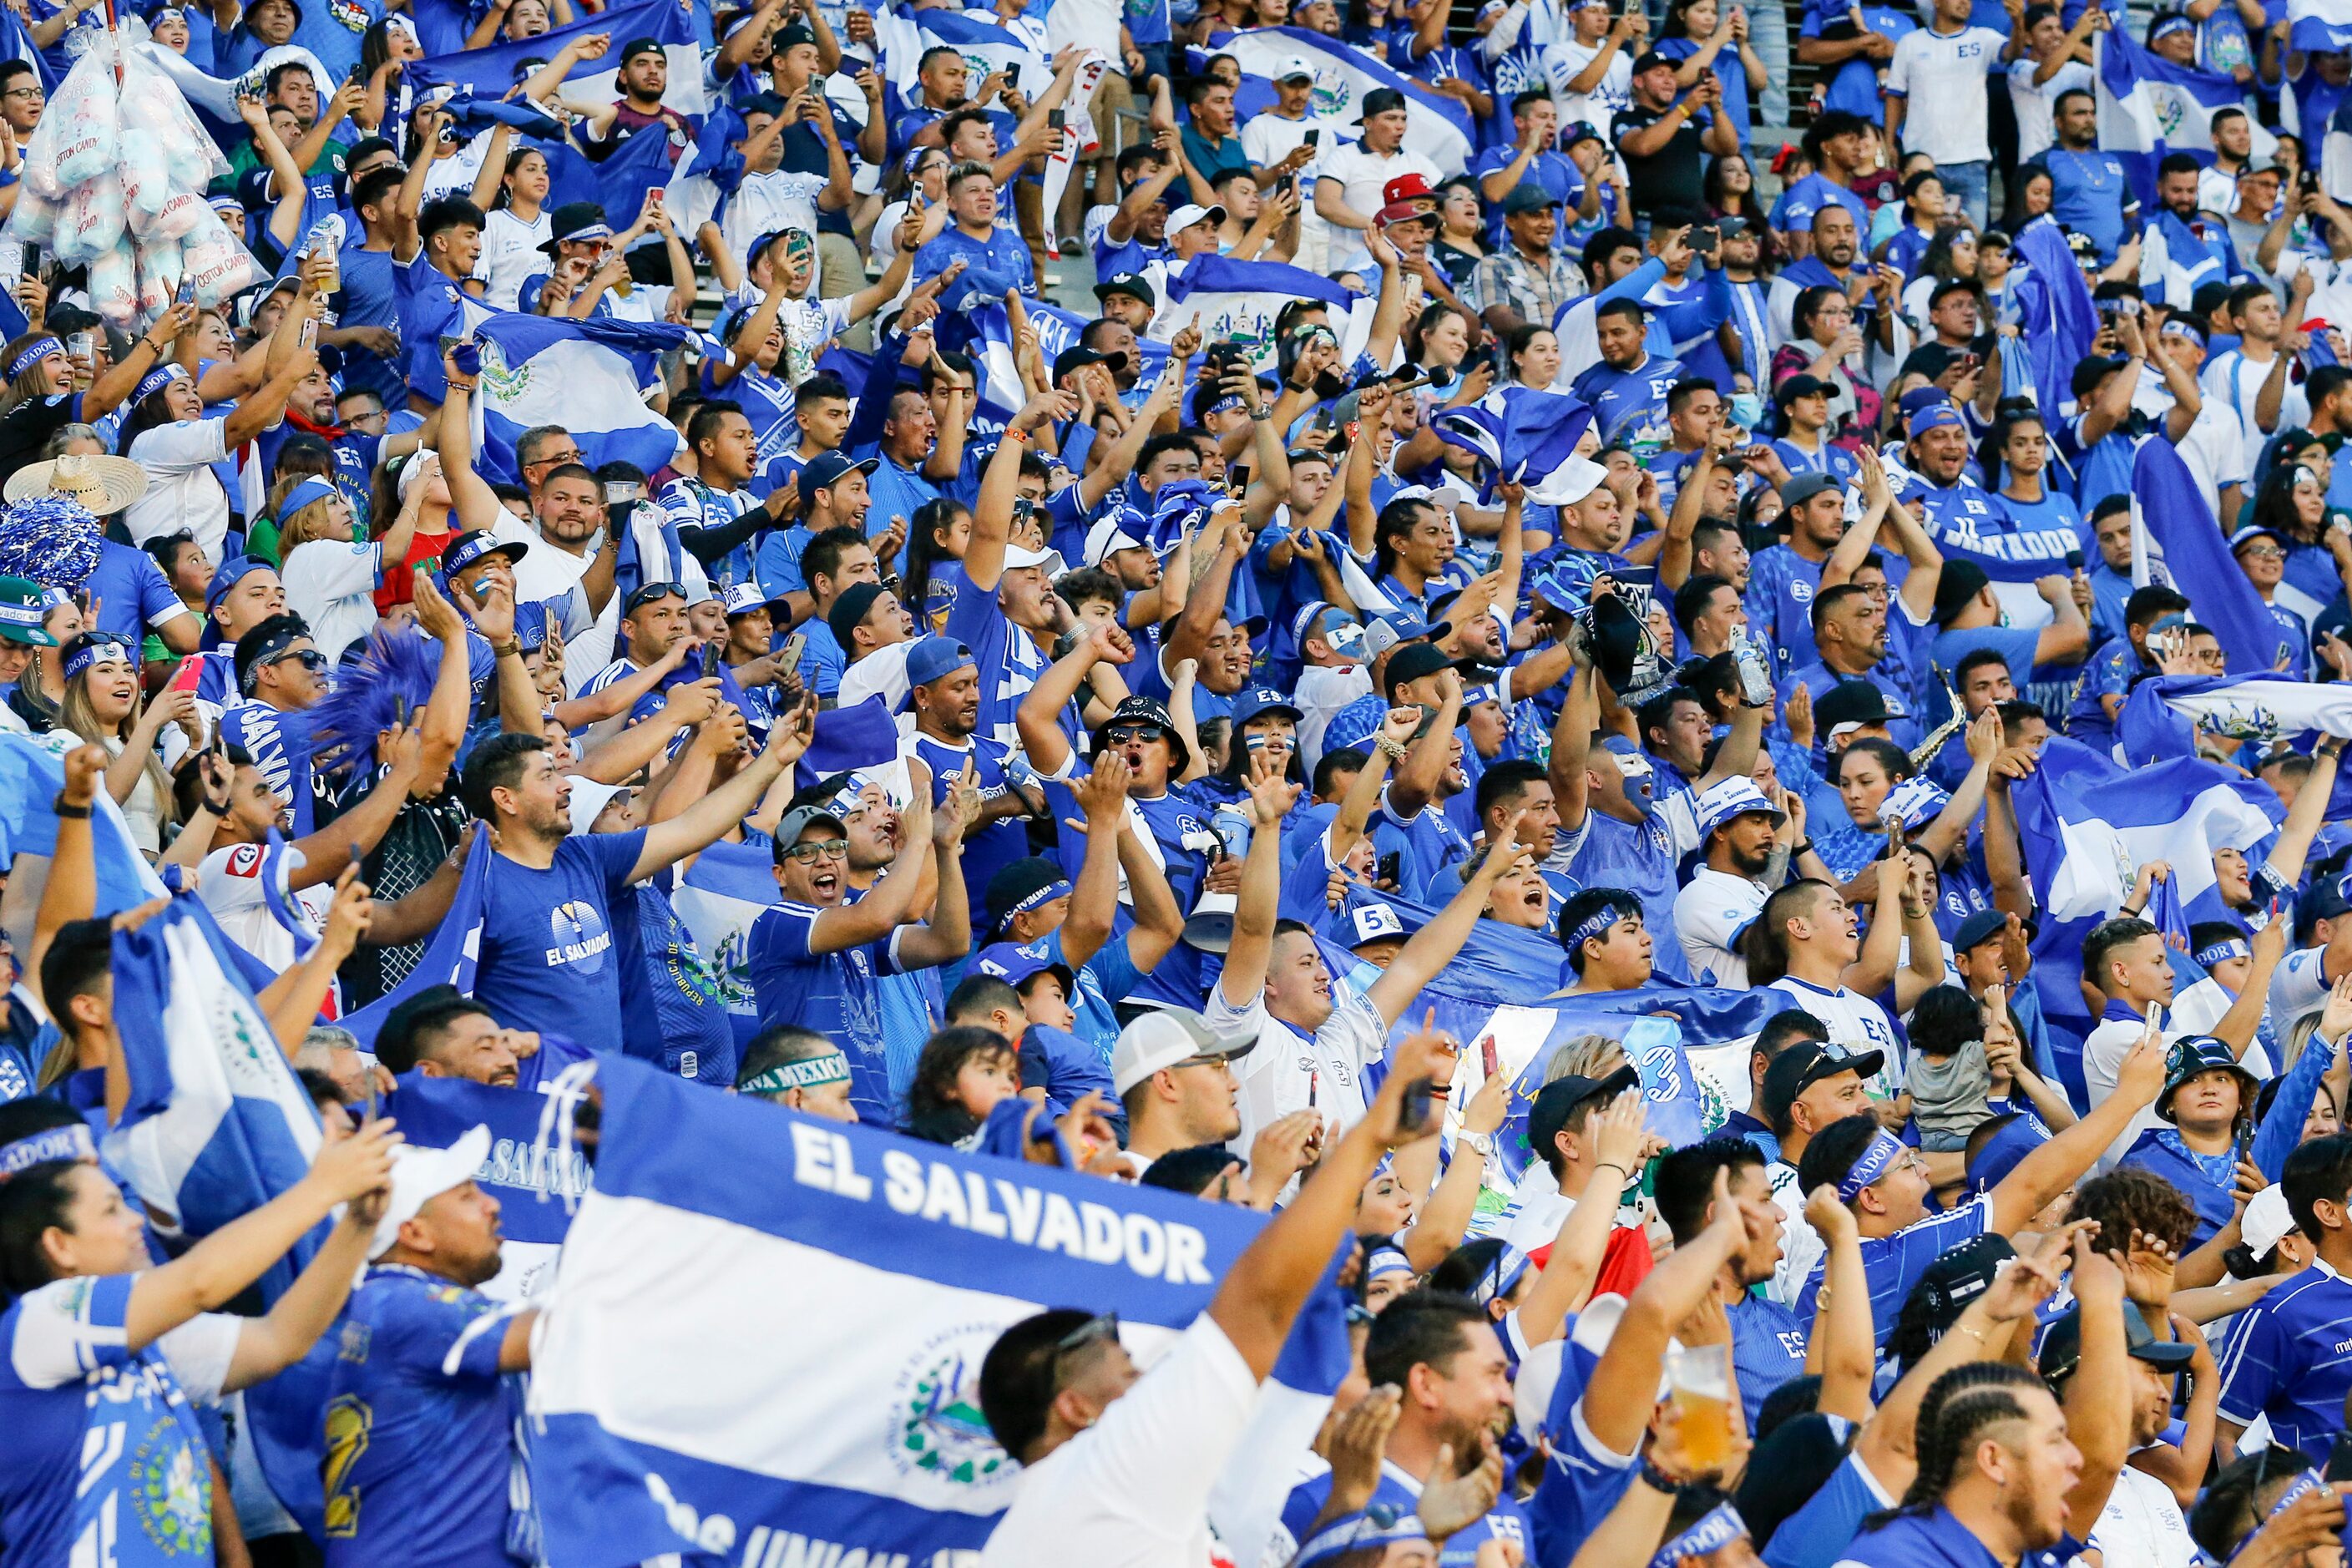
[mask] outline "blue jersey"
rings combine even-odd
[[[1656,805],[1642,824],[1633,826],[1597,810],[1589,810],[1583,837],[1572,845],[1567,871],[1584,888],[1619,888],[1634,893],[1642,903],[1645,927],[1661,936],[1654,948],[1654,966],[1660,978],[1688,981],[1687,959],[1679,942],[1663,939],[1674,931],[1673,905],[1680,886],[1678,861],[1690,846],[1682,845]]]
[[[1766,1297],[1750,1294],[1731,1304],[1726,1311],[1732,1335],[1732,1360],[1750,1432],[1756,1429],[1765,1399],[1782,1384],[1803,1374],[1808,1341],[1808,1321]]]
[[[1634,1476],[1637,1454],[1617,1454],[1606,1448],[1589,1430],[1582,1407],[1583,1382],[1565,1364],[1542,1427],[1547,1451],[1544,1471],[1526,1507],[1532,1563],[1565,1563],[1621,1499]]]
[[[1938,1505],[1925,1514],[1906,1513],[1882,1527],[1857,1537],[1843,1552],[1839,1562],[1866,1568],[1986,1568],[2001,1562],[1945,1507]],[[2086,1549],[2069,1536],[2053,1549],[2026,1552],[2014,1568],[2060,1568],[2073,1562]]]
[[[191,1401],[217,1398],[240,1331],[237,1319],[204,1314],[135,1352],[126,1346],[125,1323],[136,1274],[59,1279],[16,1299],[0,1319],[0,1521],[8,1563],[32,1568],[187,1568],[213,1562],[211,1463]]]
[[[1845,206],[1853,216],[1858,232],[1866,232],[1871,222],[1871,212],[1864,200],[1849,187],[1839,185],[1817,171],[1787,186],[1770,211],[1768,221],[1772,228],[1783,233],[1799,232],[1810,234],[1814,216],[1824,207],[1833,205]]]
[[[824,1034],[842,1047],[851,1068],[851,1100],[861,1121],[886,1127],[897,1125],[888,1083],[877,976],[900,972],[894,955],[898,937],[824,953],[812,950],[814,928],[823,910],[788,901],[762,912],[751,928],[746,963],[755,991],[762,1030],[788,1023]]]
[[[945,635],[961,641],[972,652],[980,683],[981,704],[977,733],[1013,749],[1020,745],[1014,717],[1020,702],[1051,662],[1026,631],[1013,625],[1003,613],[994,588],[983,591],[959,577]]]
[[[2053,145],[2042,158],[2053,179],[2053,205],[2049,216],[2067,229],[2088,236],[2097,247],[2101,262],[2111,261],[2125,234],[2124,211],[2134,200],[2125,166],[2115,153],[2097,150],[2080,151]]]
[[[513,1434],[520,1405],[498,1366],[509,1310],[478,1292],[408,1267],[373,1266],[350,1298],[325,1415],[326,1556],[331,1568],[373,1568],[373,1564],[495,1568],[508,1562],[507,1541],[515,1518],[509,1490],[518,1458]]]
[[[224,711],[219,721],[220,733],[229,745],[244,750],[277,797],[291,805],[293,837],[304,837],[313,831],[314,822],[310,715],[304,711],[281,710],[253,701]]]
[[[996,803],[1015,793],[1008,782],[1008,763],[1015,773],[1027,771],[1009,748],[985,734],[976,735],[960,749],[919,731],[908,739],[908,751],[926,763],[931,771],[931,802],[935,808],[945,799],[950,776],[971,767],[982,804]],[[972,828],[965,837],[961,862],[973,931],[984,931],[987,919],[985,890],[991,878],[1003,868],[1029,855],[1027,835],[1020,819],[1007,818]]]
[[[1791,670],[1815,662],[1818,655],[1810,620],[1811,604],[1819,590],[1822,563],[1808,560],[1786,544],[1772,544],[1752,557],[1748,586],[1743,599],[1752,632],[1759,641],[1774,651],[1777,673],[1784,676]]]
[[[591,1050],[620,1050],[624,1044],[621,969],[640,955],[614,952],[614,910],[628,893],[628,877],[642,853],[646,834],[641,830],[622,834],[570,837],[558,846],[551,867],[541,871],[499,854],[491,864],[485,894],[476,991],[503,1026],[559,1034]]]
[[[1889,1495],[1861,1459],[1849,1454],[1827,1481],[1797,1510],[1780,1522],[1761,1552],[1767,1568],[1832,1568],[1844,1554],[1867,1514],[1893,1507],[1898,1500]],[[1837,1424],[1832,1431],[1843,1440],[1846,1425],[1840,1417],[1816,1417]]]
[[[151,629],[188,612],[152,558],[145,551],[101,538],[96,565],[83,587],[98,605],[97,628],[130,637],[135,642]]]
[[[1885,124],[1880,89],[1881,64],[1857,55],[1839,65],[1831,78],[1823,100],[1822,107],[1855,113],[1876,127]],[[1861,6],[1864,26],[1896,42],[1918,27],[1915,16],[1881,5]],[[1827,16],[1819,5],[1809,9],[1801,26],[1801,37],[1822,37],[1831,22],[1843,23],[1846,9],[1838,5]],[[1857,224],[1866,230],[1867,220],[1857,217]]]
[[[1467,859],[1472,849],[1468,839],[1434,803],[1425,805],[1414,817],[1401,819],[1391,814],[1385,790],[1369,818],[1367,829],[1380,856],[1398,855],[1398,885],[1410,894],[1424,888],[1434,879]]]
[[[1673,386],[1686,376],[1681,363],[1645,352],[1639,366],[1622,371],[1603,362],[1589,367],[1571,383],[1572,395],[1591,405],[1604,445],[1624,444],[1643,462],[1666,446],[1672,436],[1667,423],[1666,398]]]
[[[1515,1543],[1526,1554],[1526,1518],[1518,1506],[1506,1495],[1483,1518],[1450,1538],[1436,1559],[1440,1568],[1473,1568],[1486,1542],[1499,1540]],[[1303,1543],[1329,1496],[1333,1479],[1328,1471],[1293,1487],[1282,1510],[1282,1524],[1294,1543]],[[1391,1462],[1383,1460],[1370,1505],[1390,1505],[1401,1518],[1410,1516],[1417,1506],[1423,1484]]]
[[[1928,1216],[1888,1237],[1862,1238],[1861,1246],[1878,1348],[1883,1351],[1895,1327],[1903,1304],[1930,1263],[1959,1244],[1985,1233],[1990,1218],[1990,1195],[1980,1195],[1953,1209]],[[1808,1323],[1814,1319],[1819,1293],[1824,1281],[1824,1262],[1816,1264],[1794,1304],[1798,1316]],[[2336,1415],[2340,1426],[2340,1397]]]
[[[2326,1452],[2335,1434],[2343,1431],[2346,1394],[2352,1390],[2352,1282],[2317,1260],[2241,1314],[2231,1327],[2220,1356],[2220,1415],[2226,1420],[2243,1426],[2266,1414],[2274,1441],[2316,1455]]]

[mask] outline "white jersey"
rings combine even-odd
[[[1744,989],[1748,984],[1748,964],[1736,947],[1739,935],[1760,914],[1769,895],[1763,887],[1750,879],[1702,867],[1677,894],[1674,907],[1675,931],[1682,943],[1693,978],[1697,984]]]
[[[1386,1055],[1388,1026],[1367,998],[1335,977],[1332,1013],[1311,1037],[1267,1014],[1262,988],[1244,1008],[1230,1005],[1221,985],[1212,988],[1204,1016],[1210,1029],[1218,1035],[1254,1034],[1260,1047],[1237,1061],[1241,1073],[1241,1130],[1228,1146],[1244,1156],[1258,1131],[1297,1110],[1314,1108],[1339,1120],[1342,1130],[1363,1119],[1368,1102],[1362,1071]]]
[[[1882,1052],[1885,1059],[1879,1071],[1864,1082],[1874,1098],[1893,1100],[1904,1092],[1907,1073],[1903,1047],[1885,1012],[1875,1001],[1842,985],[1832,991],[1793,977],[1784,977],[1769,987],[1790,996],[1796,1005],[1823,1023],[1831,1042],[1850,1054]]]

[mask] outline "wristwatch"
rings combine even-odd
[[[1461,1134],[1458,1142],[1483,1158],[1490,1158],[1494,1151],[1494,1136],[1490,1133],[1469,1131],[1465,1131]]]

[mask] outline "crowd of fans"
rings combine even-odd
[[[2151,16],[2034,3],[1627,8],[1595,0],[1061,0],[972,11],[1035,51],[1028,72],[985,71],[949,46],[884,58],[912,11],[803,0],[692,9],[738,176],[710,210],[550,202],[551,160],[696,143],[659,41],[574,31],[516,88],[564,127],[556,149],[504,122],[464,132],[407,68],[591,18],[567,0],[226,0],[121,21],[246,90],[214,203],[273,279],[215,308],[174,302],[127,334],[87,309],[86,279],[35,255],[9,291],[30,328],[0,349],[0,725],[63,757],[55,856],[17,859],[0,1104],[0,1563],[535,1563],[508,1377],[530,1369],[533,1310],[488,1298],[501,1242],[477,1144],[420,1152],[372,1109],[406,1074],[531,1092],[604,1053],[808,1114],[1275,1214],[1175,1352],[1145,1369],[1084,1303],[1014,1323],[975,1371],[971,1396],[1024,1479],[984,1563],[1231,1563],[1207,1502],[1300,1308],[1345,1237],[1354,1368],[1311,1446],[1259,1459],[1289,1489],[1265,1565],[2338,1565],[2352,1376],[2352,817],[2331,810],[2344,740],[2198,733],[2196,753],[2274,794],[2283,825],[2259,846],[2213,848],[2186,928],[2162,924],[2178,868],[2144,863],[2080,943],[2083,1030],[2044,1005],[2035,894],[2068,846],[2021,832],[2013,799],[2056,742],[2105,753],[2140,681],[2230,674],[2352,681],[2352,374],[2335,303],[2352,221],[2314,173],[2352,57],[2294,48],[2281,0],[2203,0]],[[201,1239],[130,1198],[105,1135],[125,1102],[112,941],[164,906],[100,910],[97,842],[116,828],[270,981],[256,996],[328,1130],[310,1179]],[[1565,1011],[1624,993],[1766,1004],[1737,1036],[1681,1044],[1737,1061],[1696,1141],[1659,1138],[1622,1026],[1551,1042],[1517,1079],[1423,1000],[1465,952],[1549,950],[1515,1003]],[[650,472],[560,424],[488,440],[478,310],[688,326],[646,392],[676,449]],[[2135,568],[2134,454],[2166,442],[2278,630],[2274,669],[2230,670],[2196,598]],[[2151,184],[2099,142],[2095,51],[2122,37],[2242,89]],[[312,1375],[328,1458],[322,1540],[239,1447],[235,1390]],[[1183,303],[1188,268],[1218,256],[1336,278],[1365,308],[1292,299],[1261,346],[1218,340]],[[0,64],[0,210],[94,6],[28,0],[29,57]],[[2053,234],[2096,306],[2092,353],[2025,375],[2020,255]],[[1530,395],[1590,410],[1573,460],[1515,480],[1448,420]],[[468,988],[415,982],[467,887],[480,904]],[[332,1214],[331,1238],[260,1313],[247,1289]],[[1335,58],[1411,79],[1318,111]],[[1433,97],[1475,127],[1461,167],[1424,152]],[[2056,536],[2042,572],[1988,572],[2004,541]],[[1231,40],[1280,26],[1282,64],[1245,76]],[[602,62],[619,97],[582,100],[574,73]],[[337,1020],[389,1001],[365,1048]]]

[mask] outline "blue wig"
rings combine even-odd
[[[330,775],[345,775],[362,766],[372,771],[377,763],[376,745],[379,733],[414,717],[427,702],[437,678],[441,654],[439,643],[407,628],[390,632],[380,628],[372,634],[358,661],[345,663],[328,695],[313,710],[314,768]]]

